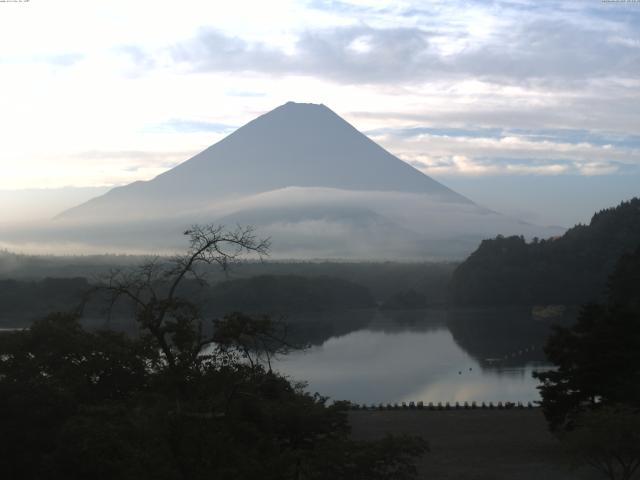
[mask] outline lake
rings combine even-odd
[[[525,402],[538,400],[537,381],[532,376],[533,371],[548,369],[542,349],[551,323],[532,319],[529,309],[484,309],[480,310],[431,310],[404,312],[345,312],[311,316],[300,315],[288,317],[298,338],[311,344],[305,351],[295,351],[279,358],[274,368],[294,380],[306,381],[310,392],[318,392],[335,400],[348,400],[362,404],[406,402],[496,402],[500,401]]]
[[[296,345],[310,345],[306,350],[296,350],[275,360],[274,368],[295,381],[308,381],[308,390],[336,400],[347,400],[361,404],[424,402],[532,402],[540,398],[532,372],[550,368],[545,360],[543,349],[552,322],[533,319],[530,309],[514,308],[485,308],[481,309],[439,309],[412,311],[392,311],[370,310],[278,315],[272,312],[273,318],[280,318],[289,324],[288,341]],[[131,319],[114,319],[112,327],[127,331],[131,326]],[[86,325],[103,326],[104,319],[86,319]],[[561,322],[565,324],[573,319],[570,313]]]

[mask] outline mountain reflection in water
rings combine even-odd
[[[339,400],[348,400],[359,403],[387,403],[407,401],[444,402],[534,401],[538,399],[537,382],[532,377],[533,371],[548,368],[544,358],[543,347],[551,323],[533,319],[529,309],[492,309],[466,310],[429,310],[405,312],[340,312],[309,316],[299,315],[290,317],[292,340],[312,345],[307,350],[293,352],[279,359],[276,368],[293,379],[307,381],[309,390]]]

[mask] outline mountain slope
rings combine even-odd
[[[221,200],[288,187],[325,187],[349,190],[390,191],[430,194],[443,201],[468,204],[472,202],[420,172],[391,154],[361,133],[324,105],[300,104],[289,102],[255,119],[222,140],[183,163],[147,182],[137,182],[118,188],[61,214],[61,218],[121,218],[123,210],[135,217],[164,216],[168,214],[204,208]]]
[[[118,248],[127,251],[181,248],[180,232],[193,223],[248,224],[255,226],[260,235],[272,237],[272,255],[277,258],[305,259],[336,258],[369,260],[459,258],[468,254],[482,239],[501,234],[507,235],[548,236],[559,232],[521,222],[481,207],[405,163],[379,146],[323,105],[287,103],[259,117],[185,162],[147,182],[137,182],[118,188],[62,213],[48,230],[46,238],[88,245]]]

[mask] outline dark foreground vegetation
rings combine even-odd
[[[621,255],[633,251],[640,243],[640,198],[635,198],[618,206],[594,214],[589,225],[578,225],[570,229],[561,237],[534,241],[527,243],[523,237],[501,237],[483,241],[475,252],[454,271],[451,282],[451,301],[457,305],[538,305],[561,304],[577,305],[602,300],[607,278],[612,271]]]
[[[589,226],[577,226],[559,239],[526,243],[520,236],[487,241],[455,272],[452,284],[453,300],[464,305],[478,303],[480,293],[496,305],[525,304],[584,303],[574,326],[555,328],[544,350],[556,369],[536,374],[541,381],[542,409],[432,411],[428,409],[349,412],[348,405],[311,394],[271,369],[271,358],[303,344],[287,334],[287,326],[257,312],[265,310],[396,308],[423,308],[440,295],[451,265],[441,264],[420,275],[412,266],[382,265],[390,275],[385,280],[365,278],[378,267],[279,265],[276,272],[205,283],[204,278],[216,266],[225,268],[244,252],[265,253],[269,245],[256,239],[250,229],[228,232],[211,227],[197,227],[187,232],[191,242],[188,252],[169,261],[157,258],[104,273],[100,281],[90,283],[84,278],[3,280],[0,284],[0,303],[9,315],[18,315],[28,305],[40,318],[28,330],[0,333],[0,472],[12,479],[147,478],[151,479],[248,478],[279,479],[408,479],[420,472],[426,478],[485,478],[550,478],[572,478],[555,463],[571,457],[580,468],[587,464],[608,478],[630,480],[640,470],[640,214],[640,200],[636,199],[595,215]],[[484,359],[489,352],[507,350],[514,339],[496,335],[487,353],[478,342],[487,326],[458,316],[448,325],[460,343]],[[99,304],[112,313],[131,316],[137,328],[135,335],[83,329],[78,314]],[[418,436],[388,437],[386,433],[428,436],[435,455],[424,456],[428,445]],[[69,313],[43,314],[75,305],[85,306]],[[530,314],[519,327],[526,333],[532,322]],[[542,413],[553,435],[540,429]],[[404,282],[395,282],[401,271],[412,272]],[[297,268],[310,268],[315,274],[300,276]],[[437,293],[431,297],[424,288],[431,283]],[[334,277],[318,274],[328,269],[339,273]]]
[[[615,271],[610,277],[608,301],[603,304],[588,304],[583,307],[575,324],[570,327],[556,327],[547,344],[545,351],[549,359],[559,367],[555,370],[536,374],[543,382],[541,389],[544,411],[553,429],[571,429],[578,415],[585,411],[605,405],[628,404],[640,407],[640,318],[640,247],[633,253],[622,256]]]
[[[236,313],[214,322],[209,330],[197,307],[179,295],[179,287],[187,277],[200,278],[198,266],[217,264],[224,266],[245,251],[264,253],[268,245],[257,240],[248,229],[228,233],[211,227],[197,227],[187,232],[191,241],[188,253],[169,262],[150,261],[134,269],[112,272],[99,290],[114,305],[121,301],[130,306],[141,333],[135,339],[112,331],[86,332],[73,314],[53,314],[34,323],[28,330],[0,334],[0,470],[6,479],[201,479],[218,478],[251,479],[406,479],[415,477],[414,461],[426,451],[426,443],[418,437],[387,437],[371,441],[352,440],[344,403],[328,405],[324,397],[309,394],[270,369],[270,357],[291,348],[278,325],[266,317],[254,317]]]
[[[327,405],[324,398],[309,394],[256,361],[242,361],[243,345],[269,333],[266,324],[243,317],[227,318],[220,326],[215,348],[199,356],[189,331],[176,332],[172,349],[177,359],[170,365],[152,335],[134,341],[114,332],[86,333],[72,316],[54,315],[35,323],[30,330],[0,335],[0,425],[0,470],[7,479],[175,479],[230,478],[241,479],[412,478],[414,458],[423,454],[426,445],[416,437],[389,437],[375,441],[351,441],[345,404]]]
[[[542,408],[551,429],[563,440],[563,444],[577,462],[590,465],[610,479],[631,479],[640,466],[640,246],[635,252],[622,256],[609,280],[607,302],[600,304],[588,304],[583,307],[575,324],[570,327],[557,327],[549,339],[545,351],[549,359],[558,368],[535,374],[541,381]]]

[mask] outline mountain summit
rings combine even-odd
[[[151,180],[119,187],[59,215],[58,220],[70,226],[81,225],[83,237],[128,244],[137,249],[150,245],[167,247],[181,244],[170,232],[179,232],[192,223],[252,224],[263,234],[272,236],[275,256],[291,258],[401,258],[461,256],[469,252],[480,239],[500,233],[545,236],[540,228],[521,223],[480,207],[397,158],[364,135],[324,105],[289,102],[255,119],[192,158]]]
[[[106,194],[65,212],[60,216],[68,218],[119,218],[124,210],[145,217],[203,208],[214,202],[249,194],[257,194],[287,187],[322,187],[362,191],[392,191],[430,194],[439,196],[443,201],[472,203],[467,199],[427,176],[391,154],[364,135],[324,105],[288,102],[248,123],[217,143],[172,169],[146,182],[137,182],[113,189]]]

